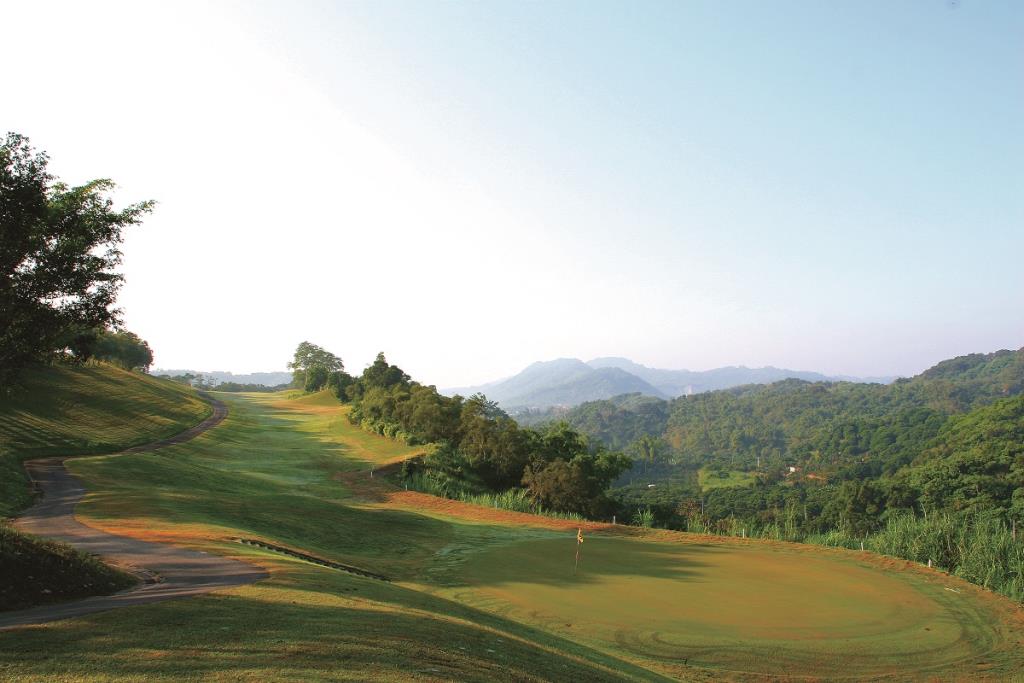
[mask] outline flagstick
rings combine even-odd
[[[574,575],[576,575],[578,567],[580,551],[583,541],[582,532],[582,528],[577,529],[577,547],[575,559],[574,570]]]

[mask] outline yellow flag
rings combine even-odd
[[[577,536],[577,540],[578,544],[582,544],[584,540],[582,533],[582,529],[578,528]]]

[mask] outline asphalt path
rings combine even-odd
[[[43,497],[13,524],[16,528],[37,536],[66,542],[80,550],[100,556],[108,562],[137,575],[144,582],[136,587],[116,594],[41,606],[19,611],[0,613],[0,630],[64,619],[119,608],[199,595],[221,589],[249,584],[269,576],[263,569],[243,562],[162,543],[148,542],[110,534],[85,525],[75,519],[74,510],[86,492],[80,481],[64,468],[65,456],[26,461],[25,468]],[[219,424],[227,415],[227,407],[220,401],[204,396],[214,408],[213,414],[198,425],[167,439],[127,449],[116,455],[151,452],[163,447],[187,441]]]

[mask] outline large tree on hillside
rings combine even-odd
[[[7,386],[27,364],[47,360],[73,345],[81,333],[119,323],[119,311],[112,307],[124,277],[115,271],[123,256],[119,249],[124,228],[138,223],[152,209],[153,201],[141,202],[116,211],[108,194],[116,187],[109,179],[94,180],[78,187],[69,187],[47,172],[48,155],[34,150],[26,137],[10,132],[0,145],[0,387]]]
[[[305,341],[298,345],[294,354],[292,362],[288,363],[288,368],[293,370],[293,384],[303,388],[308,391],[315,391],[325,387],[333,373],[343,372],[344,368],[342,360],[334,354],[315,344]]]

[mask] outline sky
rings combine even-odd
[[[0,129],[20,132],[51,157],[51,171],[72,185],[103,176],[118,182],[117,203],[157,199],[155,213],[125,235],[121,305],[126,327],[150,341],[158,367],[245,372],[283,369],[299,341],[310,340],[342,356],[348,370],[358,373],[380,350],[418,380],[443,387],[481,383],[513,374],[535,360],[624,356],[649,366],[698,370],[728,365],[767,365],[848,375],[911,375],[952,356],[1024,345],[1024,3],[1010,1],[706,2],[53,2],[5,3]]]

